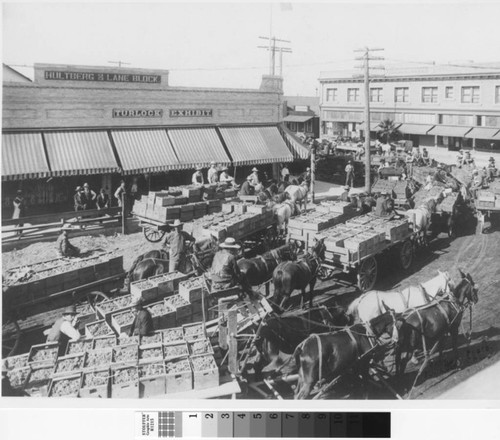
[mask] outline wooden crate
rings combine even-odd
[[[113,361],[113,347],[109,347],[107,348],[99,349],[90,351],[86,353],[83,368],[84,371],[88,371],[99,370],[109,366]]]
[[[146,398],[163,395],[166,393],[166,381],[165,364],[163,360],[144,363],[139,365],[138,369],[139,379],[139,398]]]
[[[29,353],[24,353],[22,354],[8,357],[4,359],[5,367],[8,370],[20,368],[27,367],[29,366],[28,361],[29,357]]]
[[[28,358],[28,363],[31,365],[35,364],[38,365],[55,365],[57,360],[59,347],[57,343],[47,343],[43,344],[32,345],[30,350]]]
[[[192,312],[191,304],[179,295],[174,295],[169,297],[164,300],[167,305],[171,307],[175,307],[176,313],[176,320],[177,320],[186,316],[191,316]]]
[[[192,356],[200,355],[205,354],[214,354],[214,351],[212,346],[209,340],[207,339],[199,339],[192,341],[188,342],[189,354]]]
[[[193,375],[191,366],[188,357],[165,362],[166,374],[166,393],[170,394],[192,390],[193,388]]]
[[[81,398],[110,398],[110,371],[109,367],[102,369],[93,371],[83,372],[82,377],[82,381],[79,394]]]
[[[84,366],[85,353],[78,353],[59,357],[56,362],[54,369],[53,376],[56,377],[71,375],[82,370]],[[64,370],[65,366],[69,366],[70,370]]]
[[[184,341],[184,335],[182,327],[178,327],[176,328],[172,328],[164,330],[160,330],[163,336],[163,344],[166,345],[173,344]]]
[[[156,286],[152,283],[147,280],[141,280],[130,283],[130,290],[133,302],[137,302],[141,297],[144,301],[148,302],[156,300],[158,297],[158,290]]]
[[[138,370],[136,365],[114,365],[111,370],[112,374],[111,385],[111,398],[139,398],[139,393]]]
[[[194,323],[190,323],[185,325],[183,325],[184,339],[188,342],[205,338],[205,331],[204,326],[202,322],[198,322]]]
[[[163,342],[163,332],[159,330],[155,331],[152,335],[142,336],[140,338],[140,348],[144,348],[158,344],[162,344]]]
[[[167,276],[170,274],[160,274],[147,279],[157,288],[158,296],[166,296],[174,292],[174,279]]]
[[[115,312],[111,314],[111,322],[112,326],[119,335],[123,333],[128,334],[129,330],[131,329],[133,322],[135,318],[134,307],[130,307],[120,312]]]
[[[203,290],[207,288],[203,277],[196,277],[183,281],[179,283],[179,295],[185,299],[186,301],[191,303],[195,301],[200,301]]]
[[[130,308],[133,304],[133,300],[131,295],[125,295],[113,299],[101,302],[96,305],[96,311],[100,317],[110,321],[110,318],[112,314],[120,312]]]
[[[6,372],[7,377],[10,384],[14,389],[23,389],[25,385],[31,371],[31,366],[25,366],[18,368],[12,369],[8,369]]]
[[[113,347],[113,362],[116,364],[129,364],[129,365],[138,363],[139,355],[139,348],[137,344],[131,344],[129,345],[117,346]]]
[[[187,357],[189,354],[188,344],[184,341],[178,341],[177,343],[165,344],[163,349],[165,361],[169,361],[175,359]]]
[[[166,305],[164,301],[160,301],[149,305],[146,309],[151,313],[153,320],[153,324],[154,328],[159,329],[168,328],[172,327],[176,325],[176,310],[167,305]]]
[[[163,343],[157,343],[157,344],[146,346],[148,347],[139,347],[139,364],[147,362],[151,362],[155,361],[159,359],[162,360],[164,359],[163,348]]]
[[[219,371],[214,358],[213,355],[198,355],[196,356],[191,356],[190,359],[193,371],[193,388],[198,390],[216,387],[220,385]]]
[[[78,397],[79,392],[81,384],[81,372],[71,375],[54,378],[51,381],[48,391],[48,397]],[[60,394],[57,390],[58,386],[65,382],[68,384],[68,388],[66,392]]]
[[[23,389],[29,396],[34,397],[46,397],[48,394],[48,389],[50,382],[53,369],[53,365],[46,365],[33,368],[32,367]]]
[[[100,320],[90,324],[85,325],[85,336],[89,338],[96,338],[100,336],[105,336],[114,333],[112,328],[108,324],[105,320]]]
[[[117,339],[116,335],[112,334],[108,335],[94,338],[94,343],[92,349],[96,350],[113,347],[117,345]]]

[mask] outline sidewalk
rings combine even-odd
[[[435,159],[436,161],[451,165],[455,165],[457,161],[458,151],[449,151],[445,148],[439,147],[435,148],[431,147],[427,147],[429,154],[430,158]],[[498,168],[500,165],[500,151],[496,150],[491,152],[479,151],[471,151],[471,156],[475,159],[476,166],[481,168],[487,166],[490,157],[493,157]]]

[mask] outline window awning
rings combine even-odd
[[[471,130],[471,127],[445,126],[447,125],[437,125],[427,134],[434,135],[450,137],[456,137],[461,138],[465,136],[465,134]]]
[[[119,172],[119,168],[115,158],[109,138],[106,131],[73,131],[71,132],[48,132],[44,133],[48,159],[54,176],[83,175]]]
[[[380,125],[379,127],[379,122],[371,122],[370,125],[370,131],[377,131],[381,129]],[[363,122],[356,127],[359,130],[365,130],[365,123]]]
[[[288,115],[282,120],[285,122],[294,122],[303,123],[308,121],[314,117],[311,115],[304,115],[306,116],[300,115]]]
[[[229,165],[230,161],[219,138],[215,128],[182,128],[180,129],[168,129],[167,133],[181,166],[188,168],[193,168],[198,164],[204,166],[209,166],[212,160],[220,164]]]
[[[28,178],[43,178],[50,176],[50,171],[44,150],[42,137],[40,133],[2,133],[2,180],[18,180]]]
[[[499,140],[500,140],[500,131],[495,135],[494,135],[492,139]]]
[[[277,128],[277,127],[228,127],[220,129],[221,134],[232,157],[234,165],[242,165],[287,162],[293,161],[293,156],[287,147]]]
[[[291,150],[294,157],[300,159],[304,160],[309,158],[310,154],[310,150],[298,140],[290,133],[286,127],[282,127],[284,136],[285,136],[285,140],[287,144]]]
[[[412,124],[406,123],[404,123],[400,125],[398,129],[401,133],[405,134],[426,135],[428,131],[432,129],[435,125]]]
[[[183,168],[176,156],[167,135],[166,130],[162,129],[152,129],[150,130],[112,130],[111,133],[119,157],[121,162],[123,173],[127,174],[159,172]]]
[[[475,127],[469,132],[465,135],[466,138],[481,139],[495,139],[495,135],[500,133],[500,130],[497,128]]]

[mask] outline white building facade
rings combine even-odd
[[[466,67],[443,66],[439,67],[433,66],[415,71],[401,69],[390,71],[383,77],[373,78],[370,82],[370,128],[372,139],[376,136],[377,126],[383,119],[390,119],[399,125],[399,131],[416,146],[427,146],[446,147],[451,150],[463,148],[475,148],[481,150],[500,150],[500,65],[480,66],[471,65]],[[363,110],[365,101],[363,80],[346,74],[331,74],[325,72],[320,76],[321,96],[320,102],[321,136],[364,136],[366,131]]]

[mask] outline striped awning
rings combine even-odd
[[[428,134],[448,137],[452,137],[463,138],[467,132],[471,131],[471,127],[448,126],[446,125],[438,125],[432,128]]]
[[[401,133],[405,134],[426,135],[428,131],[432,129],[435,125],[412,124],[406,123],[404,123],[400,125],[398,129]]]
[[[308,121],[314,117],[311,115],[288,115],[282,120],[285,122],[292,122],[303,123]]]
[[[149,130],[112,130],[111,133],[119,157],[121,162],[123,174],[127,174],[159,172],[183,168],[179,162],[168,138],[166,130],[162,129],[151,129]]]
[[[42,178],[50,176],[50,172],[44,149],[41,133],[2,133],[2,180],[17,180],[29,178]]]
[[[497,128],[475,127],[469,132],[465,135],[466,138],[481,139],[495,139],[495,135],[499,134],[500,130]]]
[[[168,129],[167,133],[180,163],[184,168],[193,168],[198,164],[204,166],[209,166],[211,161],[215,161],[219,164],[226,165],[230,165],[230,160],[226,153],[215,128],[181,128],[179,129]]]
[[[285,141],[292,152],[294,158],[306,160],[310,157],[310,149],[304,145],[298,140],[285,128],[283,128],[283,133],[285,137]]]
[[[71,131],[69,132],[47,132],[43,134],[46,143],[47,153],[53,176],[85,175],[94,174],[112,173],[119,172],[119,168],[114,155],[107,131]]]
[[[233,160],[233,165],[245,165],[284,162],[288,162],[293,161],[293,156],[287,147],[277,128],[277,127],[233,127],[231,128],[220,128],[220,131]]]

